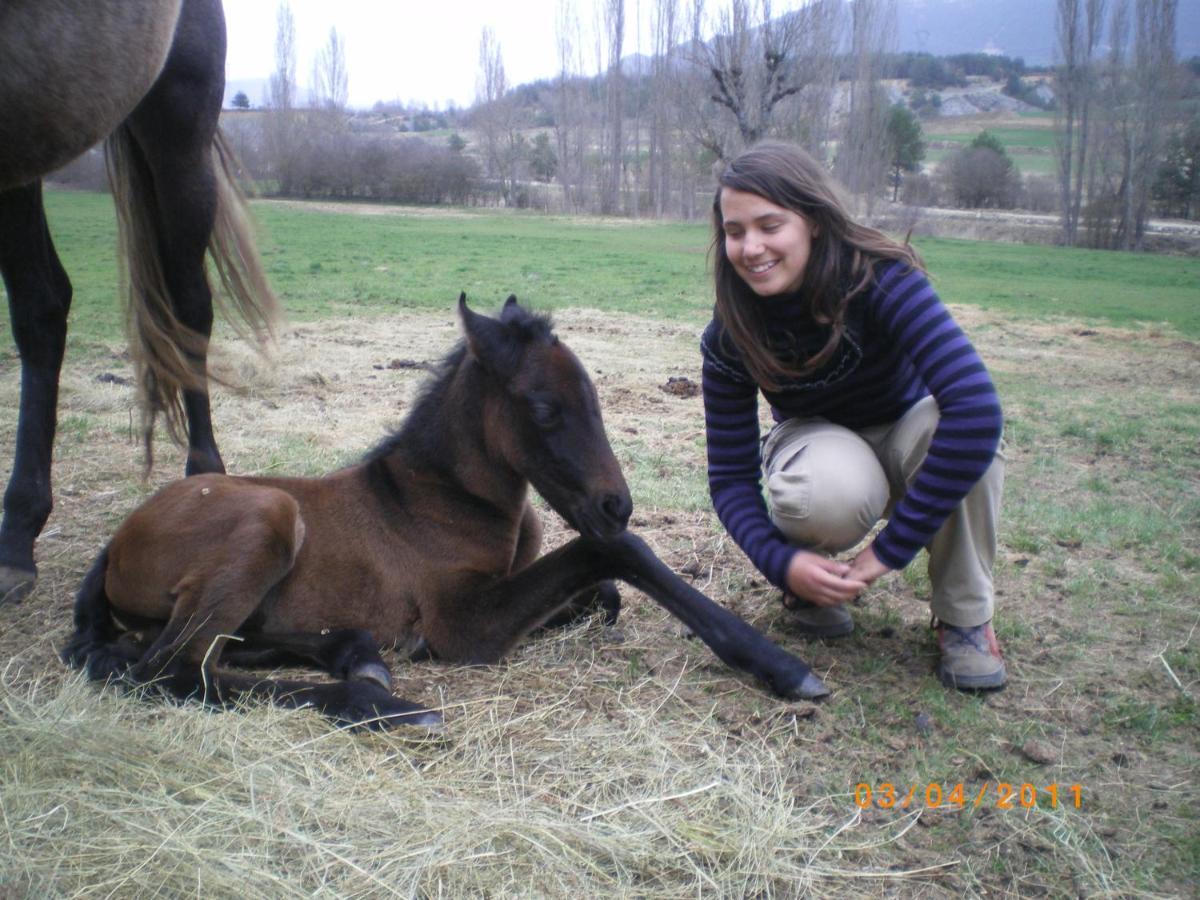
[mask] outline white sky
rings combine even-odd
[[[474,102],[481,29],[490,25],[500,43],[508,83],[514,85],[554,75],[558,70],[555,25],[560,0],[291,0],[296,32],[297,79],[303,88],[309,84],[314,57],[327,41],[331,26],[337,28],[346,45],[350,102],[354,107],[369,107],[379,100],[418,101],[445,109],[450,100],[462,108]],[[274,47],[278,0],[225,0],[228,37],[227,80],[268,79],[274,68]],[[251,95],[251,102],[257,106],[264,98]],[[590,0],[577,0],[588,5],[587,16],[591,17]]]
[[[555,76],[559,68],[556,23],[563,0],[290,0],[296,31],[296,78],[306,92],[314,59],[328,39],[331,26],[337,28],[347,48],[350,105],[367,109],[379,100],[417,101],[444,109],[451,101],[463,108],[474,102],[481,31],[487,25],[493,29],[502,51],[509,86]],[[228,37],[227,80],[268,79],[273,69],[278,0],[225,0]],[[584,31],[586,72],[596,73],[595,20],[603,0],[569,0]],[[655,0],[625,0],[626,32],[622,55],[639,53],[638,18],[647,22]],[[640,29],[640,52],[650,55],[652,45],[648,25]],[[775,0],[775,15],[802,4],[803,0]],[[262,95],[248,97],[256,107],[263,101]]]

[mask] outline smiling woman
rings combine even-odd
[[[714,506],[725,528],[768,580],[779,587],[802,632],[821,637],[844,636],[855,627],[845,605],[883,574],[906,567],[923,547],[929,547],[933,615],[939,621],[940,679],[949,686],[973,690],[1003,687],[1007,675],[991,623],[993,610],[992,571],[1003,469],[998,450],[1002,419],[996,392],[983,363],[930,286],[914,251],[850,219],[822,168],[798,147],[762,143],[733,160],[722,173],[713,206],[716,310],[702,340],[709,483]],[[762,392],[778,424],[760,445],[757,397]],[[861,544],[884,516],[889,522],[848,564],[828,557]]]

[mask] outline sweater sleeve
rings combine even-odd
[[[891,569],[902,569],[925,546],[992,463],[1001,436],[1003,420],[996,389],[980,357],[921,272],[896,266],[882,273],[878,287],[876,313],[881,336],[895,344],[932,395],[939,409],[939,421],[925,458],[912,483],[873,544],[878,558]]]
[[[770,521],[761,488],[761,459],[758,418],[758,387],[739,360],[723,351],[720,328],[715,319],[705,331],[701,344],[703,361],[702,387],[705,416],[709,490],[714,508],[722,525],[759,571],[773,584],[785,588],[787,566],[796,549]]]

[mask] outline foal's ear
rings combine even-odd
[[[510,294],[507,298],[502,308],[500,315],[500,321],[507,323],[520,311],[518,300],[515,294]]]
[[[467,305],[465,293],[460,293],[458,308],[470,354],[487,369],[497,375],[506,378],[511,375],[512,363],[511,341],[506,328],[501,321],[473,312]],[[510,305],[515,305],[515,296],[505,305],[504,312],[508,311]]]

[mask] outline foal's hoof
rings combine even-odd
[[[419,727],[431,732],[439,731],[444,722],[441,713],[395,697],[389,700],[374,703],[369,711],[361,711],[362,714],[340,717],[352,729],[383,730],[401,727]]]
[[[364,681],[376,684],[390,693],[392,688],[392,679],[389,671],[385,665],[377,661],[371,661],[356,665],[349,672],[348,679],[354,681]]]
[[[784,683],[776,682],[774,686],[779,694],[787,699],[800,700],[816,700],[829,696],[831,691],[821,678],[809,670],[799,681],[792,683]]]
[[[19,603],[31,594],[36,586],[37,576],[36,570],[27,570],[9,566],[0,566],[0,607],[9,603]]]

